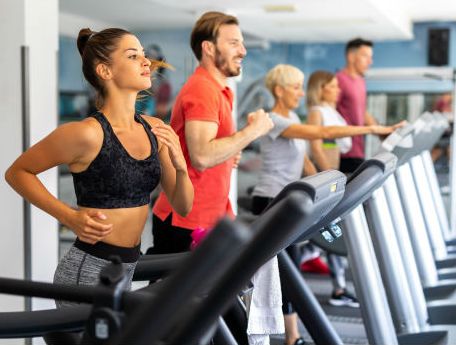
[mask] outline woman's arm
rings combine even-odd
[[[60,126],[49,135],[22,154],[8,169],[5,174],[6,181],[23,197],[31,203],[46,212],[71,229],[84,241],[94,243],[109,234],[112,230],[112,224],[102,224],[96,220],[100,219],[105,220],[106,216],[98,211],[83,211],[75,210],[59,200],[48,191],[38,178],[38,174],[58,165],[63,164],[74,165],[83,164],[88,158],[86,152],[91,150],[91,146],[96,145],[97,133],[93,127],[85,121],[77,123],[71,123]]]
[[[318,172],[315,166],[311,160],[309,158],[307,154],[304,155],[303,175],[304,176],[311,176],[317,174]]]
[[[323,140],[321,139],[310,140],[310,145],[311,149],[312,157],[314,161],[322,172],[331,168],[330,164],[323,149]],[[322,125],[322,120],[321,113],[315,109],[310,111],[307,121],[309,125],[313,125],[320,126]]]
[[[180,215],[185,217],[192,209],[194,194],[193,186],[188,175],[187,166],[181,148],[178,137],[171,127],[156,119],[148,121],[153,122],[152,131],[156,135],[159,142],[159,156],[162,169],[161,184],[164,192],[174,210]]]
[[[370,126],[323,126],[303,124],[294,124],[286,128],[280,135],[286,138],[298,138],[311,140],[320,139],[331,139],[368,134],[390,134],[395,129],[394,127],[374,125]]]

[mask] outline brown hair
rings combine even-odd
[[[222,13],[223,12],[210,11],[212,12],[207,12],[202,15],[195,24],[192,30],[190,42],[191,48],[198,61],[200,61],[202,57],[202,47],[201,45],[203,41],[207,41],[216,42],[219,30],[222,25],[240,25],[236,17]]]
[[[321,104],[322,91],[323,87],[333,80],[336,76],[332,73],[327,71],[319,70],[311,74],[308,81],[306,95],[307,93],[307,105],[308,109],[314,106]]]
[[[103,106],[106,95],[106,91],[102,82],[96,72],[96,66],[100,63],[111,65],[111,55],[117,48],[119,40],[126,35],[133,35],[132,33],[126,30],[118,28],[109,28],[99,32],[95,32],[88,28],[85,28],[80,30],[77,40],[77,46],[82,59],[82,70],[85,78],[95,89],[97,93],[96,100],[96,107],[99,108]],[[159,67],[170,67],[166,62],[162,61],[151,60],[151,73]]]

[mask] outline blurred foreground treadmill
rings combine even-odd
[[[119,291],[118,285],[122,280],[121,275],[115,272],[103,278],[106,286],[89,287],[85,286],[73,287],[0,278],[0,292],[47,298],[62,299],[93,304],[92,310],[86,306],[64,309],[34,312],[0,313],[0,337],[25,337],[40,336],[52,331],[74,331],[82,328],[85,321],[89,318],[83,342],[96,344],[117,343],[153,344],[176,343],[171,339],[180,336],[184,339],[178,344],[196,343],[217,320],[218,316],[262,264],[295,239],[334,207],[343,196],[346,176],[338,172],[332,171],[320,174],[311,181],[317,184],[317,192],[312,184],[301,180],[302,190],[291,194],[272,208],[255,222],[250,229],[227,220],[221,222],[195,252],[188,256],[180,268],[162,283],[132,292]],[[182,314],[199,322],[192,329],[193,339],[186,333],[178,332],[178,326],[184,326],[180,321]],[[212,310],[201,317],[201,312],[207,305]],[[220,300],[218,292],[224,289],[224,298]],[[280,226],[284,226],[284,231],[275,231]],[[188,309],[190,301],[197,304]],[[141,309],[132,314],[137,307]]]

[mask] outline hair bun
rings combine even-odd
[[[78,35],[77,41],[77,45],[80,55],[82,56],[87,43],[90,38],[95,32],[88,28],[84,28],[82,29],[81,29]]]

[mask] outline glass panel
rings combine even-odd
[[[408,94],[399,94],[387,94],[387,113],[386,124],[390,125],[407,119],[409,111]]]

